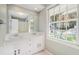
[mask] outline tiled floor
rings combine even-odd
[[[53,54],[46,50],[42,50],[44,51],[41,51],[33,55],[53,55]]]

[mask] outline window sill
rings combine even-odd
[[[66,45],[73,48],[79,49],[79,43],[74,42],[70,42],[68,41],[56,38],[50,38],[49,40],[62,44]]]

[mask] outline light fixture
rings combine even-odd
[[[33,8],[36,10],[38,10],[38,8]]]
[[[23,15],[25,14],[21,12],[18,12],[18,14],[22,16]]]

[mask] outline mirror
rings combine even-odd
[[[37,24],[38,20],[36,19],[36,15],[34,15],[28,12],[26,12],[26,10],[17,6],[12,5],[8,5],[8,9],[9,17],[9,30],[8,28],[9,32],[10,33],[14,33],[12,32],[16,33],[20,33],[31,32],[37,32],[38,30],[38,25],[37,27],[38,23]],[[15,26],[15,24],[16,24],[16,25]]]

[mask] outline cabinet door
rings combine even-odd
[[[31,45],[31,39],[29,38],[27,42],[26,40],[25,52],[25,54],[30,55],[31,55],[31,49],[32,51],[31,47],[32,43]]]
[[[41,50],[44,49],[44,40],[42,36],[37,36],[39,37],[34,37],[36,38],[32,39],[31,44],[31,52],[32,54],[36,53]]]
[[[37,44],[36,42],[37,48],[38,52],[39,51],[43,49],[44,49],[45,41],[44,42],[44,37],[43,36],[39,36],[37,39]]]
[[[31,46],[31,54],[33,54],[37,52],[38,52],[37,47],[36,41],[34,41],[36,40],[32,41]]]
[[[30,55],[31,53],[30,46],[28,44],[20,48],[20,55]]]
[[[0,48],[0,55],[14,55],[14,49],[13,45],[5,45],[5,46]]]

